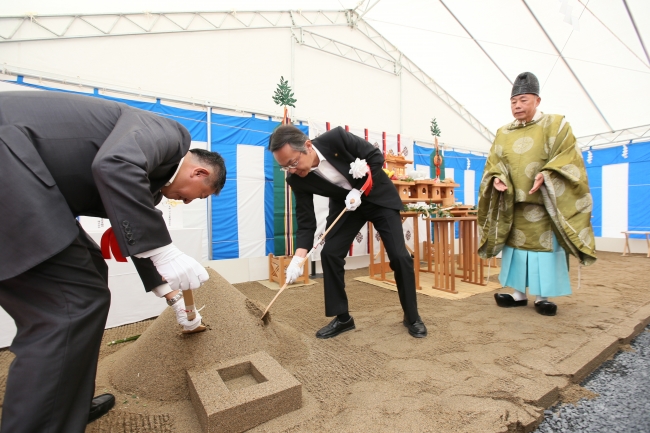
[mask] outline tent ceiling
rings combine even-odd
[[[0,16],[117,13],[153,11],[186,12],[190,10],[335,10],[354,9],[374,29],[397,48],[426,75],[430,77],[469,113],[492,132],[511,118],[508,99],[512,82],[521,71],[532,71],[540,78],[543,111],[565,114],[577,136],[589,136],[588,143],[612,137],[630,139],[647,136],[648,128],[638,128],[650,124],[650,104],[646,101],[650,95],[650,2],[643,0],[560,0],[556,2],[545,0],[485,0],[478,2],[463,0],[364,0],[360,2],[347,0],[273,1],[210,1],[188,0],[181,3],[173,1],[128,1],[94,2],[72,1],[52,3],[44,0],[25,0],[19,5],[0,4]],[[2,19],[0,23],[0,36],[7,38],[17,23]]]

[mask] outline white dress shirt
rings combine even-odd
[[[165,186],[169,186],[173,182],[179,171],[181,167],[184,160],[184,156],[180,161],[176,170],[172,177],[169,180],[165,185]]]
[[[315,151],[320,161],[318,166],[310,169],[312,171],[316,174],[328,181],[338,186],[347,190],[351,190],[352,187],[348,180],[331,164],[327,161],[320,151],[319,151],[314,144],[312,147]]]

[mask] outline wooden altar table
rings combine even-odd
[[[477,253],[478,245],[478,229],[476,216],[468,216],[464,217],[444,218],[426,218],[427,226],[427,234],[424,243],[424,254],[426,258],[426,268],[420,269],[421,272],[428,272],[434,274],[434,283],[432,288],[451,293],[457,293],[455,277],[460,277],[463,282],[480,285],[486,285],[484,277],[484,269],[485,261],[480,258]],[[457,276],[455,258],[455,223],[459,222],[459,250],[458,254],[461,274]],[[431,240],[431,229],[433,233],[433,240]]]
[[[384,281],[394,283],[396,282],[387,278],[386,274],[392,272],[386,257],[383,242],[379,241],[379,251],[377,255],[374,254],[374,241],[373,226],[371,222],[368,222],[369,250],[370,254],[369,270],[370,278],[379,281]],[[412,218],[413,222],[414,249],[412,250],[407,246],[407,250],[413,254],[414,260],[415,282],[416,290],[420,290],[419,271],[420,264],[419,243],[419,238],[418,217],[420,214],[416,212],[400,212],[403,224],[408,218]],[[376,258],[379,257],[379,262],[375,263]]]
[[[622,232],[625,236],[625,243],[622,256],[626,256],[631,253],[629,242],[629,234],[640,234],[645,235],[648,248],[647,257],[650,257],[650,231],[624,231]]]

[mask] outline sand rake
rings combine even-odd
[[[373,184],[371,171],[365,160],[360,160],[357,157],[356,161],[350,164],[351,168],[350,172],[353,176],[353,178],[357,179],[367,175],[367,178],[364,184],[360,190],[361,195],[370,193]],[[324,241],[326,236],[344,214],[348,210],[345,207],[330,226],[317,241],[300,264],[301,268],[305,262],[312,254],[316,249],[320,243]],[[288,284],[286,281],[269,304],[260,319],[263,320],[273,304],[283,291],[287,288]],[[354,199],[351,199],[350,203],[354,203]],[[360,174],[357,177],[356,173]]]
[[[300,265],[301,268],[304,264],[305,260],[307,260],[317,248],[321,242],[325,241],[325,237],[328,233],[335,225],[338,221],[345,213],[348,210],[345,207],[338,216],[330,226],[323,234],[304,258]],[[264,319],[273,304],[282,292],[287,288],[288,284],[286,281],[269,304],[260,319]]]

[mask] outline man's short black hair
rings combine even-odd
[[[225,184],[226,180],[226,171],[225,162],[222,156],[218,153],[198,148],[188,150],[201,162],[210,166],[215,170],[210,181],[215,190],[214,195],[218,195]]]
[[[292,125],[281,125],[270,135],[268,149],[269,151],[274,152],[289,144],[293,149],[303,153],[306,153],[305,143],[309,138],[298,128]]]

